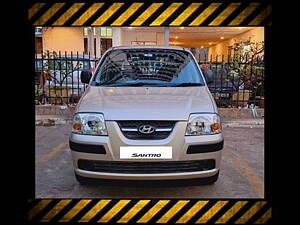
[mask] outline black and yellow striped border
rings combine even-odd
[[[262,26],[271,24],[271,4],[269,0],[258,1],[208,1],[175,1],[177,2],[163,1],[125,2],[121,0],[117,2],[112,1],[92,2],[55,2],[51,1],[45,2],[36,2],[29,6],[28,17],[30,24],[37,26]]]
[[[99,200],[93,199],[79,199],[75,200],[69,199],[45,199],[41,200],[33,200],[30,204],[28,216],[29,221],[33,222],[70,222],[74,223],[81,222],[108,223],[172,223],[181,224],[188,223],[203,224],[207,223],[222,224],[246,224],[244,223],[264,224],[270,222],[272,210],[270,202],[262,200],[173,200],[131,200],[123,199],[119,200],[113,199],[103,199]]]

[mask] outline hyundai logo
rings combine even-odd
[[[140,133],[146,134],[150,134],[154,132],[155,131],[155,127],[154,127],[150,125],[140,125],[138,129]]]

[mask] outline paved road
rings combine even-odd
[[[225,145],[223,151],[223,155],[219,180],[214,184],[211,185],[167,187],[153,187],[115,186],[99,185],[95,184],[81,185],[75,181],[70,154],[68,147],[68,138],[70,130],[70,125],[57,125],[48,127],[38,126],[36,128],[36,198],[264,198],[264,129],[257,127],[248,128],[242,127],[225,127],[224,131]]]

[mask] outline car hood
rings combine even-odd
[[[103,113],[106,120],[188,120],[190,113],[205,112],[215,112],[214,105],[208,90],[206,86],[200,87],[98,87],[90,86],[86,91],[79,103],[77,108],[77,112],[99,112]]]

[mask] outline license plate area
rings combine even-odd
[[[120,149],[120,159],[172,159],[172,146],[121,146]]]

